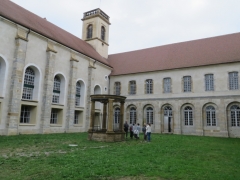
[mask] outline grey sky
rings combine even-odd
[[[240,9],[240,0],[101,0],[101,4],[100,8],[107,14],[109,15],[111,24],[110,29],[109,53],[111,54],[141,49],[168,44],[185,41],[233,33],[240,32]],[[12,0],[12,1],[34,13],[42,17],[46,17],[47,20],[73,34],[81,38],[82,34],[82,23],[81,19],[84,12],[100,7],[100,0]]]

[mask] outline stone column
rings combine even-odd
[[[67,116],[65,128],[66,128],[66,132],[69,132],[73,128],[74,122],[75,107],[76,89],[76,84],[77,76],[76,78],[77,72],[77,65],[79,61],[72,55],[70,61],[70,72],[68,88],[68,103]]]
[[[50,124],[51,112],[52,98],[53,92],[54,76],[54,72],[56,53],[58,53],[54,50],[54,46],[49,41],[47,48],[47,55],[45,73],[44,80],[44,86],[42,96],[42,103],[40,129],[40,133],[46,134],[44,133],[50,133]]]
[[[123,128],[124,118],[124,103],[126,102],[121,102],[120,109],[120,120],[119,127],[120,125],[119,129],[123,132],[124,132],[124,126]]]
[[[112,133],[113,131],[113,103],[114,99],[109,99],[108,108],[108,124],[107,133]]]
[[[8,107],[7,126],[7,135],[17,135],[18,133],[18,128],[20,113],[21,108],[22,88],[24,70],[27,47],[28,38],[27,40],[27,32],[21,29],[18,29],[18,33],[15,41],[16,45],[15,53],[14,56],[12,73],[11,78],[11,83],[9,91],[9,102]]]
[[[103,116],[102,127],[103,130],[106,130],[106,122],[107,118],[106,120],[107,116],[107,102],[104,102],[103,112]]]
[[[95,114],[95,102],[93,99],[91,102],[91,113],[90,122],[89,133],[90,131],[91,133],[94,128]]]

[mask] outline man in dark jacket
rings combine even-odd
[[[127,122],[128,121],[125,121],[124,126],[124,130],[126,134],[126,139],[128,135],[128,130],[129,126]]]

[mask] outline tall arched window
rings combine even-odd
[[[145,82],[145,93],[148,94],[152,94],[153,92],[153,80],[151,79],[147,79]]]
[[[54,79],[54,83],[53,94],[52,103],[59,103],[60,95],[60,91],[61,81],[59,77],[57,76],[56,75]]]
[[[191,107],[189,106],[188,106],[184,108],[184,115],[185,125],[188,126],[190,125],[191,127],[193,124],[193,111]]]
[[[105,40],[105,29],[102,25],[101,30],[101,39],[104,40]]]
[[[29,67],[25,70],[24,83],[22,98],[25,99],[33,99],[33,95],[34,83],[35,75],[34,71],[30,68]]]
[[[240,126],[240,107],[236,105],[233,105],[233,107],[232,105],[230,109],[231,113],[231,122],[232,126]]]
[[[81,86],[80,82],[77,82],[76,87],[76,95],[75,104],[76,106],[80,106],[80,102],[81,92]]]
[[[146,117],[147,123],[153,124],[153,108],[152,107],[148,107],[146,110]]]
[[[114,117],[114,122],[115,124],[119,124],[120,118],[120,108],[115,108]]]
[[[87,39],[93,38],[92,37],[93,25],[91,23],[89,26],[88,24],[87,31]]]
[[[207,126],[216,126],[216,112],[214,107],[212,106],[207,106],[206,109],[206,114],[207,122]]]
[[[136,109],[133,107],[131,107],[130,110],[130,124],[134,124],[132,123],[136,124]]]

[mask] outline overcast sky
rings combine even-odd
[[[46,17],[47,20],[75,35],[81,38],[82,36],[82,22],[81,20],[84,12],[100,7],[106,14],[110,16],[110,20],[111,24],[110,28],[109,47],[109,54],[117,53],[141,49],[192,40],[239,32],[240,32],[240,0],[11,0],[28,10],[42,17]]]

